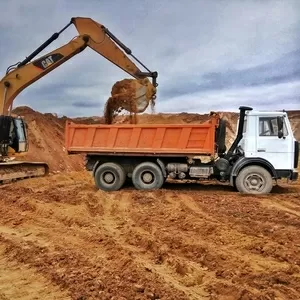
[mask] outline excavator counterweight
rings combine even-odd
[[[20,92],[73,57],[89,47],[133,77],[135,79],[128,79],[118,82],[114,85],[108,102],[113,110],[124,109],[132,113],[139,113],[145,111],[149,104],[153,105],[156,96],[157,78],[157,72],[152,72],[133,55],[131,50],[127,47],[113,34],[103,25],[89,18],[81,17],[73,17],[69,23],[58,32],[55,33],[22,61],[8,67],[5,75],[0,82],[0,181],[5,180],[47,175],[49,171],[47,164],[43,162],[22,162],[14,159],[27,153],[28,147],[27,124],[22,118],[11,116],[12,105],[14,100]],[[55,40],[72,24],[75,26],[79,34],[66,44],[39,58],[33,60],[36,56]],[[146,70],[142,72],[129,57],[130,56]],[[148,79],[152,77],[152,82]]]

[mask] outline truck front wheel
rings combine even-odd
[[[123,167],[121,165],[114,163],[104,163],[99,166],[96,170],[94,176],[94,180],[97,187],[102,190],[107,191],[116,191],[120,189],[124,184],[126,179],[126,174]]]
[[[150,162],[144,162],[140,164],[134,169],[134,170],[132,174],[132,182],[136,189],[143,190],[147,190],[160,189],[164,182],[164,177],[161,170],[159,166],[154,163]]]
[[[247,166],[241,170],[236,179],[235,184],[238,191],[242,193],[255,194],[265,194],[270,193],[273,187],[273,182],[271,174],[264,168],[259,166]]]

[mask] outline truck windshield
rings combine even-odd
[[[15,119],[15,124],[17,131],[18,136],[19,138],[19,142],[24,142],[26,141],[25,136],[25,131],[24,124],[22,120],[23,119]]]

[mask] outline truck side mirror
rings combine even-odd
[[[283,125],[284,123],[283,118],[282,116],[278,116],[277,118],[278,132],[278,138],[282,138],[284,137],[283,130]]]
[[[278,138],[283,138],[284,136],[282,129],[281,131],[278,131]]]

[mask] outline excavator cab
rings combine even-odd
[[[1,156],[7,156],[9,152],[18,153],[27,152],[28,150],[27,127],[27,125],[23,118],[18,117],[6,116],[0,116],[0,125],[2,129],[0,135],[0,152]]]

